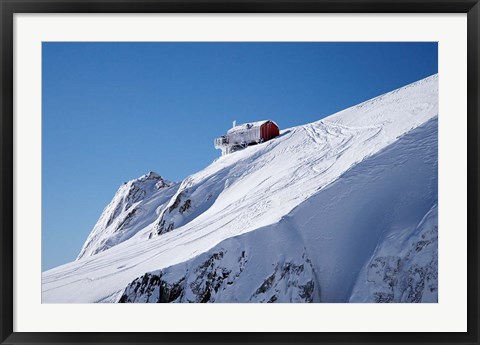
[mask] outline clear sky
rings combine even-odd
[[[221,154],[213,148],[213,140],[230,128],[233,120],[240,123],[266,119],[273,119],[282,129],[315,121],[343,109],[438,72],[437,43],[42,43],[42,269],[46,270],[74,259],[103,210],[122,183],[154,170],[170,181],[179,181],[205,167]]]

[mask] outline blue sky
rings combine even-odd
[[[46,270],[74,259],[101,213],[122,183],[154,170],[168,180],[179,181],[210,164],[221,153],[213,148],[213,139],[223,134],[236,119],[238,123],[267,119],[274,119],[282,129],[315,121],[350,106],[436,73],[438,68],[437,43],[50,43],[42,44],[42,269]]]

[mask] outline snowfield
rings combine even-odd
[[[42,273],[42,303],[123,302],[437,302],[437,161],[438,76],[434,75],[310,124],[283,130],[278,138],[219,158],[202,171],[188,177],[180,184],[165,182],[158,175],[150,173],[121,187],[88,238],[77,260]],[[158,178],[163,182],[159,189]]]

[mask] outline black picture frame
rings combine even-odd
[[[1,36],[1,144],[0,157],[1,197],[0,218],[1,222],[0,241],[0,274],[1,278],[0,295],[0,341],[4,344],[112,344],[179,344],[194,343],[198,344],[225,343],[285,343],[358,344],[387,343],[404,344],[419,343],[452,344],[479,344],[479,267],[478,206],[479,120],[479,45],[479,27],[480,7],[479,0],[299,0],[251,0],[247,1],[205,0],[99,0],[72,1],[62,0],[0,0]],[[343,13],[467,13],[468,71],[468,135],[467,139],[468,169],[468,262],[467,267],[468,283],[468,331],[464,333],[324,333],[237,333],[226,336],[209,333],[43,333],[21,333],[13,331],[13,232],[13,178],[13,149],[13,18],[15,13]]]

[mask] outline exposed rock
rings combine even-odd
[[[128,239],[136,234],[141,229],[143,224],[156,220],[155,210],[169,201],[171,197],[175,194],[179,185],[175,183],[164,180],[160,175],[153,172],[150,172],[138,178],[122,184],[116,193],[110,204],[106,207],[90,234],[80,252],[77,259],[87,256],[93,255],[106,250]]]
[[[168,268],[164,270],[146,274],[136,279],[126,287],[119,301],[121,303],[191,302],[196,303],[225,302],[236,302],[232,298],[235,294],[228,291],[232,289],[236,289],[235,282],[244,272],[249,262],[246,251],[242,251],[236,261],[236,265],[227,268],[226,263],[231,262],[226,251],[222,250],[214,253],[205,258],[189,269],[184,267],[184,274],[180,277],[175,273],[172,277]],[[268,277],[264,281],[251,296],[248,301],[269,303],[278,302],[313,302],[316,295],[316,285],[314,280],[305,278],[306,263],[308,267],[308,274],[312,273],[310,264],[305,261],[301,265],[292,262],[278,263],[274,266],[272,274]]]

